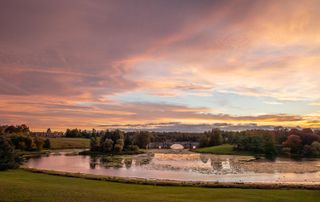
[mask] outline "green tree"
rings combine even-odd
[[[275,140],[273,136],[271,135],[267,135],[265,138],[264,148],[264,152],[267,159],[275,159],[276,155],[277,157],[277,152],[275,144]]]
[[[102,152],[108,153],[113,151],[113,144],[114,142],[110,139],[105,139],[105,141],[100,145],[101,147]]]
[[[121,152],[123,150],[124,146],[124,139],[119,139],[115,142],[117,143],[114,145],[114,151],[117,152]]]
[[[44,140],[43,148],[48,149],[52,148],[51,147],[51,145],[50,138],[49,140],[48,138]]]
[[[35,149],[39,151],[43,149],[44,141],[44,140],[38,137],[35,137],[34,140]]]
[[[98,151],[99,150],[99,146],[98,141],[96,136],[92,137],[91,136],[90,143],[90,151]]]
[[[148,145],[151,141],[151,136],[149,132],[145,131],[139,131],[141,132],[137,132],[135,136],[135,144],[139,146],[139,148],[143,148],[146,149]]]
[[[18,167],[18,163],[16,162],[17,158],[16,159],[14,148],[7,139],[7,138],[1,135],[0,136],[0,170],[3,170],[10,169]]]
[[[316,141],[311,144],[311,149],[313,156],[320,156],[320,142]]]
[[[214,129],[210,132],[209,145],[210,146],[214,146],[221,145],[223,142],[223,140],[221,132],[219,129]]]
[[[199,144],[200,147],[205,147],[209,146],[209,139],[206,133],[202,135],[199,141],[200,146]]]

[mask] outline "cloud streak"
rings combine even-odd
[[[188,128],[182,124],[206,124],[225,123],[236,125],[254,124],[268,126],[273,125],[319,127],[319,115],[310,115],[320,110],[318,103],[320,99],[319,87],[320,35],[320,2],[315,0],[306,1],[302,4],[298,1],[253,1],[249,0],[211,1],[156,1],[138,0],[133,2],[124,0],[116,1],[85,0],[71,1],[32,0],[27,2],[21,0],[1,1],[0,12],[0,119],[2,124],[27,123],[37,129],[75,127],[89,128],[105,125],[147,124],[152,123],[179,123],[172,128]],[[236,97],[239,104],[234,105]],[[216,96],[224,94],[223,98]]]

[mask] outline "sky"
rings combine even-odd
[[[200,0],[67,0],[0,0],[0,124],[27,124],[31,129],[40,131],[50,127],[53,130],[63,130],[67,128],[96,129],[116,128],[127,129],[142,129],[164,131],[201,131],[216,127],[225,129],[270,128],[275,126],[320,128],[320,0],[300,0],[225,0]]]

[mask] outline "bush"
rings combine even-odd
[[[8,169],[17,168],[18,166],[18,164],[14,149],[14,148],[10,143],[4,136],[0,136],[0,170],[4,170]]]
[[[140,151],[139,150],[139,147],[136,145],[129,145],[128,147],[129,151],[136,152]]]
[[[320,142],[316,141],[312,143],[310,147],[311,155],[316,157],[320,156]]]

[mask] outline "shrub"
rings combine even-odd
[[[16,156],[14,150],[14,148],[10,143],[4,136],[0,136],[0,170],[3,170],[10,169],[18,167],[18,164]]]

